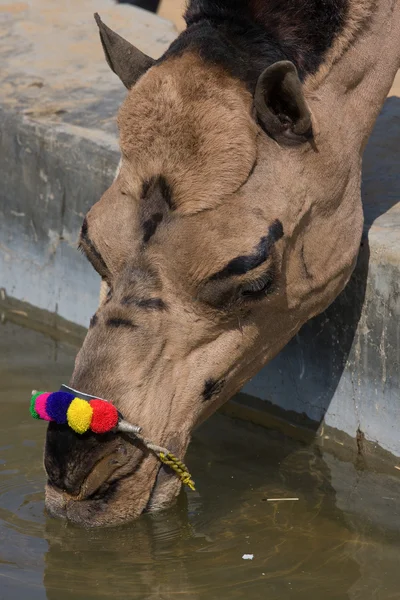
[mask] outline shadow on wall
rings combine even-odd
[[[129,4],[155,13],[158,9],[160,4],[160,0],[117,0],[118,3],[127,4]]]
[[[288,346],[244,388],[243,392],[271,402],[275,406],[304,415],[313,421],[312,427],[317,430],[322,421],[355,437],[358,431],[368,432],[369,439],[376,440],[385,448],[400,455],[400,442],[385,443],[387,436],[385,418],[389,428],[391,419],[398,419],[398,404],[395,400],[399,387],[397,361],[399,354],[398,320],[400,307],[396,309],[394,288],[400,263],[389,259],[389,253],[398,250],[400,257],[400,245],[388,244],[388,233],[400,242],[400,207],[399,203],[400,177],[400,151],[398,140],[400,133],[400,98],[388,99],[378,120],[364,155],[362,188],[365,223],[364,233],[356,268],[345,290],[326,311],[306,324]],[[386,347],[382,348],[386,333]]]

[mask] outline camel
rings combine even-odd
[[[305,322],[325,310],[345,287],[356,264],[363,224],[360,184],[362,152],[400,64],[400,2],[396,0],[333,0],[304,2],[300,0],[190,0],[185,16],[187,27],[159,60],[151,59],[96,18],[107,63],[129,91],[118,115],[121,162],[115,181],[84,218],[79,245],[109,290],[92,319],[69,385],[75,390],[112,401],[127,421],[141,426],[144,435],[183,460],[194,429],[230,398],[289,342]],[[116,525],[170,505],[180,492],[181,481],[137,440],[123,433],[77,435],[66,426],[49,423],[45,448],[46,506],[50,514],[86,526]]]

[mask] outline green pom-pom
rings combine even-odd
[[[44,392],[37,392],[31,397],[30,406],[30,413],[32,417],[36,419],[40,419],[40,417],[38,413],[36,412],[35,408],[35,404],[36,398]]]

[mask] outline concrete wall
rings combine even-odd
[[[92,14],[97,9],[105,21],[151,55],[158,56],[176,35],[175,27],[158,17],[125,5],[116,5],[110,0],[71,0],[66,8],[54,4],[53,0],[40,0],[12,5],[0,0],[0,64],[6,67],[0,73],[0,286],[11,296],[52,312],[81,325],[86,325],[97,304],[99,281],[92,269],[76,250],[75,244],[84,213],[100,196],[112,180],[119,156],[116,138],[115,115],[125,93],[119,81],[109,70],[103,58]],[[282,353],[245,387],[245,393],[261,398],[286,411],[303,414],[317,426],[322,422],[355,438],[361,435],[400,457],[398,382],[400,297],[399,292],[400,240],[399,173],[400,99],[393,97],[388,100],[367,149],[364,165],[363,191],[366,217],[366,229],[358,266],[349,286],[327,312],[307,324]]]
[[[119,159],[116,123],[117,110],[125,95],[125,89],[119,80],[110,70],[104,58],[93,14],[97,10],[106,23],[139,46],[142,50],[155,57],[159,56],[176,36],[176,29],[171,23],[145,11],[125,5],[117,5],[111,0],[72,0],[65,5],[48,0],[33,0],[29,3],[12,3],[0,0],[0,251],[0,284],[8,295],[59,315],[75,323],[86,326],[97,305],[99,289],[99,279],[87,262],[76,250],[77,237],[85,213],[99,198],[112,181]]]

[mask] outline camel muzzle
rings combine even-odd
[[[181,481],[193,491],[195,490],[195,484],[185,464],[166,448],[155,444],[141,435],[141,427],[132,424],[125,420],[121,414],[112,403],[107,400],[80,392],[63,384],[58,392],[40,392],[33,390],[30,405],[30,411],[33,418],[57,423],[59,425],[68,425],[75,433],[82,435],[89,431],[99,435],[110,433],[123,433],[133,437],[149,450],[156,455],[159,460],[173,470]]]

